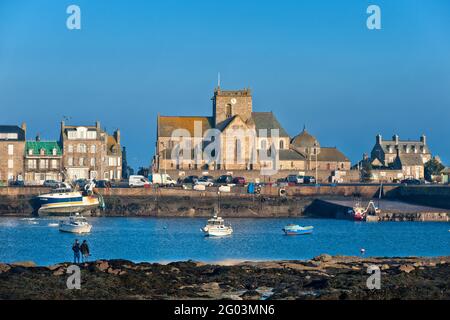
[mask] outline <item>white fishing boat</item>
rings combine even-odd
[[[38,211],[38,215],[68,214],[96,209],[104,204],[100,195],[96,196],[93,192],[94,182],[87,184],[83,192],[79,191],[73,191],[71,187],[67,184],[62,188],[52,190],[51,193],[45,194],[38,196],[40,207]]]
[[[76,233],[78,234],[83,233],[88,233],[92,230],[92,225],[88,223],[87,219],[78,213],[73,213],[75,214],[71,214],[68,220],[64,220],[60,221],[59,226],[59,230],[63,232]]]
[[[233,231],[231,225],[225,225],[224,219],[220,217],[218,217],[216,213],[212,218],[207,221],[207,225],[205,227],[201,228],[201,231],[207,236],[224,236],[231,235]]]

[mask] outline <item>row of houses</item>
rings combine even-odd
[[[81,179],[113,180],[122,178],[122,171],[123,153],[120,142],[120,131],[116,130],[111,136],[101,127],[98,121],[93,125],[67,125],[61,121],[59,140],[44,141],[38,136],[33,140],[27,140],[27,128],[25,122],[21,126],[7,125],[0,125],[0,182],[4,183],[10,181],[22,181],[30,185],[40,185],[46,180],[55,180],[60,181],[64,179],[76,180]]]
[[[156,151],[153,161],[154,171],[169,171],[175,174],[185,172],[225,171],[230,172],[242,171],[239,175],[246,175],[246,171],[261,171],[261,169],[273,167],[273,162],[268,155],[273,147],[278,155],[277,170],[281,172],[280,177],[287,172],[312,175],[320,173],[321,180],[338,181],[360,180],[361,168],[370,166],[370,172],[366,180],[391,182],[409,178],[424,179],[424,166],[432,157],[424,134],[418,141],[401,140],[397,134],[390,140],[383,140],[381,135],[377,135],[375,144],[370,155],[365,155],[363,159],[352,167],[349,158],[337,148],[321,146],[320,142],[304,128],[299,134],[291,137],[277,119],[273,112],[257,112],[253,110],[252,94],[250,89],[234,90],[222,90],[220,86],[215,89],[212,99],[212,116],[157,116],[157,128]],[[214,138],[218,141],[218,153],[207,159],[195,157],[194,150],[206,152],[211,144],[211,137],[204,133],[211,130],[216,133]],[[180,147],[182,139],[183,145],[188,146],[189,152]],[[236,161],[238,152],[242,153],[240,161]],[[252,134],[240,135],[235,132],[249,132]],[[273,136],[272,129],[278,134]]]

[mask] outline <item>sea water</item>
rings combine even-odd
[[[371,223],[329,219],[289,218],[265,219],[248,219],[244,218],[226,219],[233,226],[234,234],[221,238],[205,237],[199,229],[207,223],[205,218],[106,218],[88,218],[93,227],[90,234],[78,235],[60,232],[57,225],[59,219],[43,218],[32,219],[14,218],[0,218],[0,262],[33,261],[41,265],[73,260],[71,246],[75,239],[88,241],[92,255],[91,259],[112,259],[117,258],[135,261],[164,262],[186,260],[190,259],[211,262],[242,260],[308,259],[323,253],[345,255],[360,255],[360,249],[364,247],[366,256],[437,256],[450,255],[450,223],[418,222],[385,222]],[[305,226],[314,226],[314,233],[310,235],[287,236],[283,234],[282,229],[287,223],[295,223]]]

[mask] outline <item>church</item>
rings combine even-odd
[[[153,168],[154,172],[165,171],[185,171],[189,170],[210,171],[220,170],[229,171],[249,171],[266,169],[273,172],[284,171],[298,172],[346,170],[350,170],[350,160],[336,148],[322,147],[315,137],[309,134],[305,129],[295,137],[291,138],[272,112],[253,112],[252,93],[250,89],[234,90],[223,90],[217,87],[212,98],[212,116],[157,116],[157,136],[155,156],[153,162]],[[213,150],[207,154],[211,157],[203,156],[208,149]],[[209,132],[215,133],[210,136]]]

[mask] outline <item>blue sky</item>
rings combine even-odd
[[[107,130],[121,129],[123,145],[127,146],[130,163],[135,167],[149,164],[154,151],[157,112],[166,115],[211,115],[211,99],[219,71],[223,89],[253,88],[254,111],[273,111],[290,135],[296,135],[304,125],[325,146],[337,146],[354,161],[360,159],[363,152],[370,152],[378,132],[389,139],[395,132],[405,139],[417,139],[425,132],[433,152],[450,165],[450,1],[401,1],[351,1],[244,1],[123,1],[78,0],[64,1],[0,0],[0,124],[19,124],[24,120],[28,125],[28,139],[40,132],[43,139],[57,139],[62,115],[71,116],[70,123],[81,124],[93,123],[98,119]],[[366,28],[366,9],[369,4],[380,5],[382,13],[382,30],[371,31]],[[69,31],[66,27],[66,7],[71,4],[80,5],[82,15],[82,30]]]

